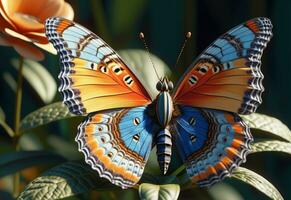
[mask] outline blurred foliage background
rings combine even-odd
[[[138,37],[140,31],[144,32],[151,52],[166,62],[174,73],[174,78],[179,78],[197,55],[219,36],[231,28],[251,18],[262,16],[270,18],[274,26],[273,30],[274,36],[264,53],[262,60],[262,70],[265,77],[264,81],[265,91],[263,95],[263,104],[259,107],[258,112],[270,115],[279,119],[291,128],[291,80],[291,61],[290,57],[291,53],[291,1],[285,0],[248,0],[240,1],[222,0],[218,1],[212,0],[196,1],[186,0],[182,1],[174,0],[126,0],[122,1],[118,0],[103,1],[99,0],[68,0],[75,12],[75,21],[90,29],[102,38],[115,50],[133,48],[145,49]],[[75,118],[71,120],[63,120],[34,130],[21,139],[21,147],[27,150],[51,148],[71,158],[77,158],[81,157],[77,151],[77,146],[74,141],[77,126],[81,118]],[[247,162],[244,166],[262,175],[277,187],[286,199],[291,198],[290,184],[291,180],[291,159],[282,153],[271,157],[269,152],[258,156],[250,155]],[[12,126],[14,109],[15,85],[16,70],[11,65],[11,59],[18,56],[12,48],[0,46],[1,63],[0,68],[0,105],[6,114],[6,122]],[[46,104],[29,85],[26,81],[24,85],[22,117]],[[244,199],[253,200],[266,199],[267,197],[249,186],[235,181],[228,181],[233,185],[240,196]],[[41,62],[53,76],[57,82],[59,70],[58,58],[46,52],[46,59]],[[178,55],[187,31],[192,31],[192,37],[188,42],[178,66],[174,67]],[[28,182],[45,169],[41,168],[24,170],[23,174]],[[8,151],[10,147],[4,142],[8,139],[0,133],[0,153]],[[192,199],[190,190],[189,193],[180,194],[187,199]],[[61,100],[58,92],[53,101]],[[134,194],[128,193],[128,197],[135,198]],[[219,195],[218,188],[216,195]]]

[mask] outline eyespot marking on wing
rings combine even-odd
[[[131,86],[133,84],[133,80],[131,76],[129,75],[125,75],[127,76],[124,76],[123,80],[126,85]]]
[[[136,116],[133,120],[133,123],[136,127],[139,123],[140,125],[140,119],[137,117]]]
[[[189,120],[189,124],[192,126],[194,126],[196,122],[196,119],[193,117],[192,116]]]
[[[189,80],[189,84],[192,85],[196,84],[198,81],[198,77],[194,75],[193,75],[191,76],[190,76]]]
[[[209,68],[207,65],[202,65],[202,66],[198,68],[198,72],[203,75],[208,72]]]
[[[108,73],[107,67],[105,66],[100,66],[100,71],[103,73]]]
[[[194,134],[190,134],[189,137],[190,137],[190,141],[193,143],[195,143],[197,139],[197,138]]]
[[[220,72],[221,70],[219,66],[217,65],[216,65],[212,67],[212,72],[215,74]]]
[[[133,137],[133,141],[138,142],[140,139],[140,135],[139,134],[135,134]]]
[[[88,62],[87,66],[85,66],[89,69],[96,71],[98,69],[98,65],[97,64],[92,62]]]
[[[117,75],[123,74],[122,73],[123,69],[118,65],[114,65],[112,68],[112,71]]]

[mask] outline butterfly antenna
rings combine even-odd
[[[187,32],[186,37],[185,35],[185,40],[184,41],[181,49],[176,61],[175,68],[177,67],[178,63],[183,52],[186,44],[189,38],[191,38],[192,33],[191,32]]]
[[[155,72],[158,79],[160,79],[156,69],[151,58],[149,49],[146,42],[145,37],[143,32],[140,32],[139,37],[143,42],[144,45],[147,52],[148,57],[153,67]]]

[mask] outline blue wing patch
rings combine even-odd
[[[111,182],[123,188],[131,187],[138,182],[143,172],[147,160],[151,151],[154,136],[159,128],[149,115],[147,113],[147,107],[136,107],[138,108],[128,109],[114,110],[89,114],[85,121],[79,125],[76,140],[79,146],[79,150],[85,155],[85,160],[92,168],[98,172],[100,176],[106,178]]]
[[[185,106],[181,106],[179,107],[181,114],[171,125],[175,138],[175,144],[184,163],[188,174],[195,183],[202,187],[206,186],[207,187],[212,185],[217,182],[222,180],[225,176],[229,176],[232,170],[246,160],[246,156],[250,150],[250,142],[253,140],[248,128],[237,114],[215,110],[207,109],[201,109]]]
[[[205,57],[209,58],[210,57],[217,59],[219,62],[223,63],[231,61],[239,58],[248,56],[248,52],[247,50],[251,48],[251,44],[256,40],[256,34],[258,34],[244,24],[236,27],[230,31],[226,33],[219,38],[211,45],[205,51],[201,56],[201,58]],[[256,44],[259,45],[259,39]]]
[[[152,119],[146,114],[146,110],[145,107],[138,107],[132,109],[123,116],[120,121],[118,125],[122,141],[123,141],[128,149],[139,154],[141,156],[147,159],[151,150],[152,145],[153,135],[157,132],[159,127],[158,127]]]
[[[193,152],[194,151],[198,151],[205,143],[208,139],[207,134],[209,126],[208,122],[203,116],[200,111],[200,110],[184,106],[186,107],[181,107],[182,114],[180,117],[176,118],[175,126],[176,138],[175,136],[176,142],[175,140],[176,145],[181,151],[180,155],[183,161],[185,161]],[[185,147],[186,148],[181,148],[181,147]]]

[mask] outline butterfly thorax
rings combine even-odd
[[[173,103],[171,95],[170,95],[169,91],[173,89],[173,83],[166,78],[162,78],[157,84],[156,87],[159,92],[156,99],[156,115],[158,120],[160,124],[163,128],[167,127],[167,126],[171,120],[173,111]]]

